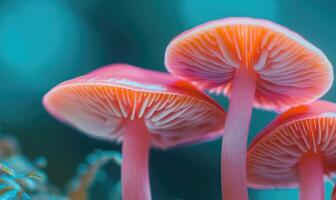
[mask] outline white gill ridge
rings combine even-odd
[[[87,112],[107,121],[111,118],[126,118],[133,120],[136,118],[143,118],[150,121],[155,127],[166,128],[172,128],[176,129],[188,126],[193,123],[201,123],[211,120],[211,115],[221,115],[220,111],[213,105],[201,100],[192,97],[156,92],[147,92],[111,86],[78,85],[76,86],[68,86],[64,88],[66,99],[73,105],[77,104],[83,111]]]

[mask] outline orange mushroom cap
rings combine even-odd
[[[328,174],[336,171],[336,104],[324,101],[318,101],[308,105],[295,107],[280,115],[262,131],[250,146],[247,155],[247,175],[249,187],[257,188],[294,187],[298,186],[299,179],[298,168],[298,163],[303,156],[312,153],[321,155],[323,162],[324,173]]]
[[[44,96],[43,101],[45,107],[51,114],[65,123],[75,127],[81,131],[95,137],[111,140],[122,140],[123,136],[123,125],[126,120],[131,120],[138,119],[143,120],[148,130],[151,134],[151,142],[153,146],[165,148],[182,144],[207,140],[221,135],[225,118],[225,112],[216,102],[189,83],[175,78],[169,74],[147,70],[124,64],[115,64],[94,71],[85,75],[62,83],[55,87]]]
[[[277,24],[266,20],[247,18],[228,18],[209,22],[196,27],[177,36],[168,46],[166,52],[165,64],[168,70],[173,74],[191,81],[202,89],[219,94],[230,95],[231,91],[232,81],[236,70],[242,67],[251,68],[257,73],[257,82],[254,106],[261,108],[275,110],[284,110],[290,107],[312,102],[320,97],[328,91],[333,81],[333,73],[331,64],[324,54],[317,48],[297,34]]]

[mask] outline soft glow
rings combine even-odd
[[[114,79],[112,78],[107,81],[110,82],[120,84],[125,86],[129,86],[141,89],[145,89],[157,91],[165,91],[166,89],[166,88],[159,85],[154,85],[144,84],[137,82],[125,79]]]
[[[6,73],[9,80],[15,80],[17,84],[30,89],[39,89],[51,82],[52,82],[51,73],[53,78],[61,77],[71,72],[73,69],[64,63],[76,58],[80,44],[81,27],[79,21],[69,8],[60,1],[53,1],[35,0],[33,1],[7,1],[0,8],[0,71]]]

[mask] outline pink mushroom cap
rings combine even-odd
[[[256,90],[254,102],[254,106],[260,108],[279,111],[295,106],[312,102],[326,93],[331,87],[333,80],[333,72],[331,64],[325,55],[316,47],[297,34],[279,25],[269,21],[260,19],[244,18],[229,18],[212,21],[198,26],[179,35],[169,44],[166,51],[165,64],[169,72],[181,78],[187,79],[203,90],[208,90],[217,94],[223,93],[225,95],[230,96],[233,78],[237,69],[244,67],[251,68],[256,72],[257,76]]]
[[[167,148],[180,145],[198,142],[203,142],[220,136],[225,120],[225,112],[217,103],[208,96],[189,83],[185,81],[177,79],[166,73],[147,70],[124,64],[114,64],[91,72],[83,76],[61,83],[48,92],[43,99],[43,103],[48,112],[61,121],[93,137],[117,141],[121,141],[124,133],[123,126],[126,120],[142,120],[145,124],[150,134],[152,146],[163,148]],[[134,130],[135,134],[138,130]]]
[[[299,161],[304,156],[316,154],[321,156],[323,164],[323,170],[325,175],[336,171],[336,104],[324,101],[318,101],[308,105],[304,105],[292,108],[280,115],[263,130],[251,144],[247,153],[247,172],[248,184],[250,187],[263,189],[268,188],[290,188],[299,186]]]

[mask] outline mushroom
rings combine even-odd
[[[252,143],[247,153],[247,177],[249,186],[255,188],[288,188],[300,186],[300,200],[324,200],[324,189],[323,178],[336,170],[336,104],[324,101],[318,101],[308,105],[304,105],[292,108],[280,115],[263,130]]]
[[[43,103],[48,112],[65,123],[70,125],[91,136],[112,141],[123,141],[122,150],[123,157],[122,166],[122,191],[124,200],[147,200],[151,199],[148,169],[149,145],[163,149],[198,142],[202,142],[217,137],[222,130],[225,119],[224,110],[213,100],[188,82],[177,79],[166,73],[151,71],[124,64],[115,64],[94,71],[88,74],[62,83],[55,87],[44,96]]]
[[[317,48],[297,34],[281,26],[266,20],[247,18],[227,18],[206,23],[185,32],[175,38],[167,47],[165,58],[165,64],[169,72],[181,78],[187,79],[200,88],[218,94],[222,93],[230,97],[230,101],[223,134],[225,137],[222,142],[222,181],[223,199],[243,200],[248,198],[246,183],[246,151],[250,120],[253,106],[260,108],[279,111],[287,108],[305,103],[309,103],[325,94],[329,89],[333,81],[332,66],[324,54]]]

